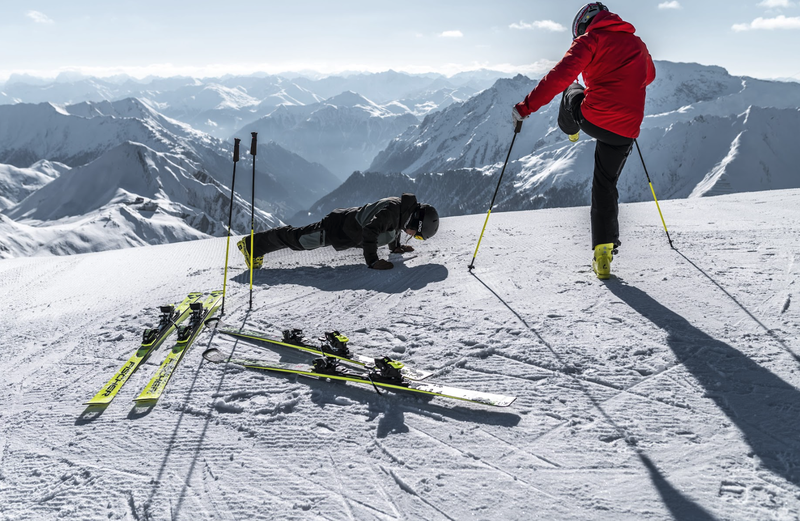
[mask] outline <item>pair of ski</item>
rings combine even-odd
[[[509,406],[517,397],[470,390],[422,382],[433,373],[410,368],[398,361],[386,357],[372,358],[351,354],[347,345],[348,339],[336,331],[325,333],[325,338],[320,347],[315,347],[303,339],[302,331],[297,329],[284,331],[282,340],[278,340],[260,331],[237,328],[219,321],[215,327],[218,332],[238,338],[263,342],[300,350],[322,356],[311,365],[275,363],[259,360],[234,358],[230,353],[224,353],[214,347],[203,352],[204,359],[214,363],[231,363],[250,369],[287,373],[333,380],[347,381],[374,387],[377,392],[382,388],[466,401],[486,405],[501,407]]]
[[[222,291],[212,291],[206,299],[201,301],[203,293],[191,293],[178,305],[160,306],[161,315],[158,327],[145,329],[142,342],[139,348],[98,392],[94,397],[87,401],[85,405],[106,405],[111,402],[128,379],[173,332],[177,330],[177,340],[151,379],[134,401],[143,404],[156,402],[163,393],[173,373],[186,352],[200,333],[206,320],[215,313],[221,302]],[[187,325],[180,324],[188,319]]]

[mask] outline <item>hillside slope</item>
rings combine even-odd
[[[312,337],[331,328],[346,334],[361,353],[387,355],[433,373],[432,382],[518,396],[507,410],[393,393],[377,394],[371,388],[206,364],[200,354],[209,346],[275,361],[308,362],[312,357],[282,348],[268,348],[206,332],[187,353],[158,405],[146,409],[130,403],[166,354],[163,346],[125,385],[108,409],[87,409],[83,404],[137,348],[143,328],[157,320],[157,305],[180,300],[187,292],[221,287],[225,238],[71,256],[0,260],[0,285],[7,303],[0,320],[0,496],[4,519],[290,519],[383,520],[540,519],[629,520],[794,519],[800,516],[800,308],[799,303],[800,189],[666,201],[661,205],[677,249],[670,250],[653,203],[626,204],[621,207],[622,252],[614,261],[615,278],[603,284],[589,272],[587,207],[492,214],[472,275],[467,269],[485,216],[477,215],[443,219],[439,233],[403,259],[393,254],[396,269],[382,273],[365,268],[358,251],[278,252],[254,276],[254,309],[248,311],[249,276],[237,251],[232,256],[225,321],[278,334],[284,328],[301,327]]]

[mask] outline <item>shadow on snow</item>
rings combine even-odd
[[[741,432],[746,442],[765,468],[791,482],[800,486],[800,430],[797,425],[800,412],[800,392],[792,386],[733,347],[708,335],[643,291],[618,280],[607,281],[608,289],[633,309],[668,334],[667,341],[679,362],[689,371],[706,391],[705,396],[713,400]]]
[[[360,289],[392,294],[401,293],[407,290],[419,290],[432,283],[440,282],[446,279],[449,273],[447,268],[440,264],[430,264],[408,267],[397,261],[393,270],[382,271],[369,269],[363,264],[344,265],[335,267],[321,266],[274,269],[263,268],[254,272],[253,284],[261,286],[275,286],[290,284],[313,287],[323,291],[332,292]],[[233,282],[250,285],[249,271],[245,271],[233,278]]]

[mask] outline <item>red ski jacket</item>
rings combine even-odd
[[[597,126],[625,137],[637,138],[644,115],[645,89],[655,78],[655,68],[648,50],[640,38],[634,35],[635,29],[631,24],[622,20],[618,15],[604,11],[597,14],[584,34],[575,39],[564,57],[537,85],[516,108],[522,118],[537,111],[566,89],[582,73],[586,88],[581,110],[583,117]]]

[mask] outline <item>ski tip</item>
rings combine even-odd
[[[109,405],[111,402],[111,400],[89,400],[85,402],[83,402],[83,405],[89,406],[93,406],[97,407],[102,406],[104,407]]]
[[[500,400],[496,403],[493,405],[500,407],[507,407],[511,405],[516,399],[518,397],[514,396],[510,396]]]

